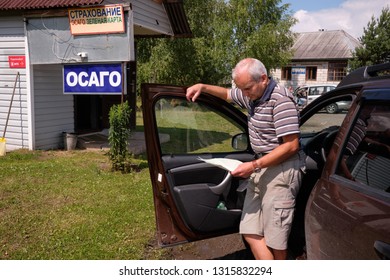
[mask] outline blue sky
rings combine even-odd
[[[365,28],[373,15],[375,19],[379,17],[383,8],[390,5],[388,0],[282,0],[282,3],[290,3],[290,9],[299,22],[291,29],[296,32],[307,32],[318,31],[319,29],[332,30],[343,30],[356,38],[362,37]]]
[[[289,3],[291,4],[290,8],[295,11],[302,9],[309,11],[316,11],[322,9],[338,7],[344,1],[340,0],[283,0],[283,3]]]

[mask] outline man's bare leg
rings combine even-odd
[[[247,241],[256,260],[273,260],[274,258],[273,254],[269,247],[267,246],[266,246],[264,237],[257,235],[245,234],[244,237],[246,241]]]
[[[287,250],[279,250],[273,249],[269,247],[266,245],[264,237],[257,235],[245,234],[244,237],[246,241],[247,241],[256,260],[285,260],[287,256]]]

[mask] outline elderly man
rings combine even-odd
[[[250,246],[255,259],[287,259],[287,244],[294,213],[295,199],[299,189],[302,175],[301,170],[303,166],[300,154],[299,136],[300,136],[298,111],[291,93],[272,79],[268,77],[266,68],[261,61],[253,58],[247,58],[240,61],[233,70],[232,77],[236,87],[229,89],[217,86],[204,84],[196,84],[188,88],[186,96],[189,101],[194,101],[203,92],[211,94],[224,100],[231,101],[248,110],[248,125],[250,141],[253,150],[257,155],[254,161],[242,163],[233,171],[231,175],[245,178],[250,177],[250,183],[247,189],[240,226],[240,232]]]

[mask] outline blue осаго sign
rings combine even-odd
[[[63,74],[64,94],[121,94],[122,92],[123,73],[121,64],[93,64],[89,65],[64,65]]]

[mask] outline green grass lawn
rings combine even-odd
[[[140,171],[127,174],[111,172],[108,157],[104,151],[87,151],[83,150],[67,151],[33,151],[19,150],[8,153],[0,159],[1,166],[0,175],[0,259],[24,260],[29,259],[49,260],[56,259],[74,259],[78,260],[89,259],[164,259],[164,251],[153,247],[155,237],[155,224],[152,193],[147,161],[142,159],[133,159],[140,166]]]
[[[151,182],[146,158],[143,154],[132,160],[139,166],[139,171],[126,174],[111,171],[109,159],[105,151],[88,151],[84,150],[64,151],[37,151],[18,150],[6,153],[0,160],[0,259],[21,260],[33,259],[44,260],[100,260],[117,259],[121,260],[162,259],[170,259],[170,249],[161,249],[156,246],[155,237],[155,221]],[[188,121],[189,125],[196,124],[196,127],[178,126],[172,129],[169,122],[162,126],[171,137],[171,141],[163,145],[176,148],[179,137],[189,137],[187,142],[195,143],[204,143],[207,151],[225,151],[231,149],[231,136],[226,131],[235,134],[237,129],[226,125],[208,111],[198,111],[191,118],[196,118],[196,122]],[[136,119],[137,131],[143,131],[142,113],[137,109]],[[185,152],[202,152],[203,146],[192,146],[186,147]],[[183,114],[179,119],[186,122]],[[206,131],[203,127],[210,127]]]

